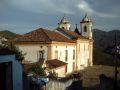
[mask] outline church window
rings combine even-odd
[[[67,71],[67,66],[66,64],[65,71],[66,73]]]
[[[58,50],[56,50],[55,53],[55,59],[58,59]]]
[[[73,61],[75,58],[75,50],[73,50]]]
[[[69,60],[68,59],[68,50],[65,50],[65,61]]]
[[[88,59],[87,63],[88,65],[89,67],[91,63],[89,59]]]
[[[88,27],[84,26],[84,32],[87,32],[87,28]]]
[[[75,62],[73,62],[73,71],[75,71]]]
[[[89,44],[88,46],[88,51],[89,49]]]
[[[40,51],[39,52],[39,61],[44,59],[44,50]]]
[[[84,46],[84,52],[86,48],[86,47],[85,43]]]
[[[79,53],[80,51],[80,43],[79,45]]]

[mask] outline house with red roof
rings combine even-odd
[[[93,54],[93,48],[92,29],[92,22],[88,17],[86,14],[85,16],[80,23],[80,28],[76,27],[75,31],[72,31],[71,29],[71,25],[67,19],[65,15],[58,24],[58,27],[54,30],[50,30],[42,28],[38,28],[38,29],[32,31],[18,37],[14,40],[15,43],[23,53],[26,53],[25,60],[23,60],[24,63],[28,63],[43,62],[43,67],[45,67],[48,69],[46,70],[51,70],[55,71],[58,75],[59,77],[63,77],[75,71],[81,70],[85,68],[85,67],[92,66],[93,64],[93,58],[92,60]]]

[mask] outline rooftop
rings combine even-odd
[[[54,60],[47,60],[46,63],[47,64],[49,65],[51,69],[53,68],[57,68],[65,65],[68,64],[62,61],[57,59],[52,59]]]
[[[63,42],[73,42],[73,41],[62,35],[57,32],[45,29],[41,28],[37,29],[28,33],[25,34],[19,37],[14,39],[15,42],[50,42],[54,41]]]
[[[86,39],[86,38],[72,31],[59,28],[56,30],[58,31],[66,35],[67,35],[72,39]]]

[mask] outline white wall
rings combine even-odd
[[[66,30],[70,30],[71,26],[68,22],[67,24],[60,23],[58,27],[61,28],[65,27],[63,28]]]
[[[19,45],[20,50],[24,51],[23,52],[23,53],[27,53],[27,55],[25,57],[26,62],[27,60],[31,62],[31,63],[39,61],[38,60],[38,51],[43,50],[45,51],[45,60],[48,60],[48,48],[50,45],[51,48],[49,52],[51,55],[51,57],[49,57],[49,60],[54,59],[55,59],[55,52],[57,49],[58,53],[58,60],[60,60],[64,62],[68,63],[67,66],[67,73],[69,73],[73,72],[73,66],[73,62],[75,62],[75,67],[74,69],[76,69],[76,64],[77,64],[77,70],[79,70],[83,68],[83,66],[86,67],[88,66],[88,60],[91,60],[92,63],[92,58],[89,57],[93,55],[91,54],[90,54],[92,51],[92,47],[90,45],[89,41],[77,40],[79,41],[75,44],[70,44],[66,43],[62,44],[50,44],[52,45],[42,44],[27,44]],[[65,50],[68,50],[68,59],[66,62],[65,59]],[[75,50],[75,60],[73,60],[73,50]],[[76,59],[77,59],[77,63],[76,63]],[[42,45],[42,49],[41,47]],[[79,47],[80,45],[80,49]],[[76,50],[77,49],[79,50]],[[91,49],[91,52],[90,51]]]
[[[65,77],[66,73],[65,72],[65,66],[64,66],[57,68],[54,70],[57,74],[58,72],[59,77]]]
[[[78,50],[77,50],[78,52],[77,56],[78,54],[77,59],[77,64],[78,70],[83,69],[83,68],[88,66],[88,60],[91,58],[89,57],[90,55],[89,56],[90,52],[89,47],[90,49],[89,45],[89,42],[82,42],[77,44]]]
[[[19,49],[23,51],[23,53],[26,53],[25,57],[25,61],[27,61],[31,63],[37,62],[39,57],[38,51],[39,52],[41,50],[42,50],[46,51],[44,53],[44,57],[46,61],[47,59],[47,55],[48,49],[47,45],[41,44],[25,44],[21,45],[16,45],[20,48]],[[42,46],[42,47],[41,48],[41,46]]]
[[[81,27],[82,35],[83,36],[87,38],[92,39],[92,23],[81,23]],[[87,26],[87,32],[84,32],[84,26]]]
[[[57,45],[53,46],[53,47],[52,51],[53,55],[52,59],[55,59],[55,51],[58,50],[58,59],[64,62],[68,63],[67,66],[67,73],[71,73],[73,70],[73,51],[74,49],[76,53],[76,49],[75,45],[69,45],[65,44],[67,45],[63,45],[59,46],[61,45]],[[65,59],[65,50],[68,50],[68,59],[66,62]]]

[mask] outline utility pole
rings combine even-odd
[[[114,86],[114,90],[117,90],[117,72],[118,74],[117,65],[117,55],[116,57],[117,51],[117,42],[116,31],[115,33],[115,52],[114,56],[115,64],[115,75]]]

